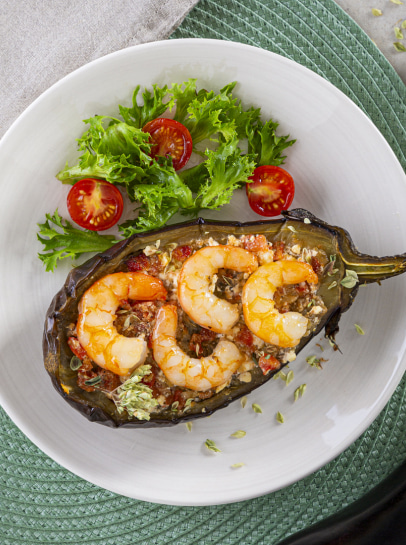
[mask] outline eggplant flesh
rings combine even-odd
[[[76,323],[78,316],[78,304],[85,291],[95,282],[104,276],[124,269],[126,259],[160,240],[161,247],[169,243],[187,244],[190,240],[211,237],[221,243],[226,243],[228,235],[264,234],[271,242],[282,241],[288,245],[298,244],[304,247],[319,247],[329,256],[335,256],[334,267],[336,271],[333,277],[323,273],[320,279],[318,292],[328,309],[312,333],[303,338],[295,349],[296,355],[315,336],[325,329],[325,334],[333,343],[336,335],[341,314],[351,306],[360,285],[379,281],[406,272],[406,254],[389,257],[375,257],[358,252],[354,245],[348,232],[342,228],[329,225],[302,208],[283,213],[283,219],[270,220],[245,223],[212,221],[199,218],[193,221],[167,226],[163,229],[137,235],[118,243],[105,252],[97,255],[70,272],[63,287],[55,296],[46,314],[43,341],[44,364],[55,388],[63,398],[89,420],[113,427],[146,427],[168,426],[200,417],[205,417],[252,391],[271,379],[278,370],[264,375],[258,366],[251,371],[251,383],[232,381],[230,385],[208,399],[196,403],[184,412],[167,409],[158,413],[151,413],[151,420],[138,420],[125,413],[120,414],[113,401],[100,391],[86,392],[77,386],[77,374],[69,368],[72,353],[67,343],[67,332],[71,323]],[[341,284],[348,270],[357,272],[358,280],[354,286],[349,288]]]

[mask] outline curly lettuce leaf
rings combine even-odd
[[[134,220],[129,220],[121,225],[119,229],[122,235],[126,238],[133,234],[163,227],[172,216],[179,211],[185,211],[192,214],[195,209],[195,202],[190,188],[183,182],[181,178],[167,160],[162,160],[162,164],[157,162],[152,164],[148,171],[147,183],[133,185],[131,199],[140,202],[140,207],[138,213],[138,217]]]
[[[210,178],[201,186],[196,197],[196,203],[200,209],[217,209],[221,206],[230,202],[233,193],[235,189],[240,188],[242,184],[249,183],[249,177],[252,175],[256,165],[250,155],[242,155],[241,151],[238,147],[238,139],[236,136],[232,141],[221,144],[218,149],[213,151],[207,150],[207,160],[205,164]]]
[[[254,127],[247,125],[248,149],[249,153],[253,154],[258,166],[269,165],[279,166],[285,163],[286,155],[282,155],[283,151],[294,144],[297,140],[288,140],[290,135],[278,136],[275,134],[279,124],[270,119],[264,125],[260,122]]]
[[[142,185],[134,186],[134,194],[140,205],[137,218],[133,220],[128,220],[119,226],[120,232],[125,239],[134,234],[156,229],[163,227],[175,213],[179,212],[179,205],[177,199],[172,197],[171,192],[166,186]]]
[[[162,88],[155,84],[152,92],[146,88],[142,94],[143,104],[139,105],[137,100],[140,86],[136,87],[133,93],[132,102],[132,107],[130,108],[119,105],[119,110],[121,115],[126,123],[135,127],[141,129],[150,121],[161,116],[167,109],[172,110],[174,103],[174,99],[168,93],[168,88],[166,85]]]
[[[235,81],[225,87],[217,94],[213,91],[200,91],[196,97],[189,105],[187,109],[188,115],[184,123],[187,127],[192,137],[194,146],[200,142],[211,137],[217,133],[221,134],[226,141],[234,136],[236,129],[234,120],[229,118],[227,114],[231,109],[236,107],[237,99],[233,99],[232,91],[236,83]]]
[[[57,174],[57,179],[64,183],[73,184],[78,180],[82,178],[99,178],[114,184],[116,183],[127,184],[138,178],[142,178],[145,174],[144,168],[138,165],[135,165],[129,161],[125,155],[117,156],[113,156],[109,154],[93,154],[88,150],[80,157],[77,165],[70,167],[68,165]]]
[[[195,99],[197,95],[196,84],[196,79],[190,79],[182,84],[173,84],[169,91],[171,94],[176,105],[176,110],[174,118],[177,121],[184,124],[186,119],[188,115],[188,108],[190,103]]]
[[[119,156],[124,155],[131,158],[133,162],[141,164],[147,164],[151,161],[149,155],[151,148],[149,141],[149,135],[141,130],[110,116],[103,116],[97,115],[83,121],[91,126],[89,128],[78,141],[78,149],[101,154],[108,154],[112,156]]]
[[[39,257],[46,267],[46,271],[54,271],[59,261],[66,258],[70,258],[75,259],[84,253],[93,252],[101,252],[108,249],[117,242],[116,238],[112,235],[101,235],[94,231],[77,229],[69,222],[61,218],[57,209],[53,216],[46,214],[46,221],[42,224],[38,224],[40,229],[37,238],[44,245],[44,253],[38,253]]]

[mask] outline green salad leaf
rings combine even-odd
[[[166,85],[161,88],[155,84],[152,93],[146,88],[142,94],[143,101],[142,105],[138,105],[138,94],[140,90],[140,86],[136,87],[133,93],[132,102],[133,104],[131,108],[126,107],[119,105],[119,111],[125,122],[129,125],[141,129],[150,121],[161,116],[167,109],[171,110],[174,104],[174,98],[168,95],[168,88]]]
[[[79,156],[76,164],[63,168],[57,175],[57,179],[66,184],[73,184],[81,178],[96,178],[121,186],[131,202],[138,203],[133,218],[118,225],[120,236],[126,238],[133,234],[163,227],[177,213],[194,218],[201,210],[217,210],[230,202],[234,191],[248,183],[256,167],[265,164],[279,166],[285,162],[284,151],[296,141],[277,134],[278,123],[271,119],[262,122],[259,108],[244,108],[241,101],[233,95],[237,82],[231,82],[218,91],[197,89],[196,80],[192,78],[182,84],[174,83],[171,87],[154,85],[140,93],[141,89],[138,85],[133,93],[131,106],[118,105],[119,117],[96,115],[84,120],[88,127],[77,141]],[[104,251],[116,241],[114,237],[77,229],[62,219],[56,211],[53,216],[47,215],[45,223],[41,224],[38,239],[44,246],[45,253],[39,254],[47,270],[54,270],[59,260],[69,257],[74,258],[82,253]],[[175,172],[171,157],[151,157],[150,135],[141,129],[149,122],[168,113],[187,127],[193,139],[193,149],[199,160],[194,166]]]
[[[248,179],[252,174],[256,166],[250,155],[243,155],[238,147],[238,139],[235,135],[233,139],[221,144],[216,151],[206,150],[207,157],[206,166],[209,176],[205,183],[199,188],[196,199],[199,209],[216,209],[230,202],[234,190],[250,180]]]
[[[44,247],[44,253],[39,253],[38,256],[45,265],[47,271],[54,271],[59,261],[66,258],[71,258],[75,259],[84,253],[93,252],[101,252],[108,249],[117,242],[116,238],[111,235],[101,235],[94,231],[77,229],[70,223],[59,216],[58,210],[52,215],[46,213],[46,221],[42,224],[38,224],[40,229],[37,237]]]
[[[288,140],[289,136],[277,136],[276,131],[279,124],[270,120],[263,124],[259,121],[256,127],[247,126],[248,148],[249,152],[253,154],[256,160],[257,166],[268,165],[280,166],[285,163],[286,155],[282,155],[283,151],[294,144],[297,140]]]

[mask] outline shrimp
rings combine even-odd
[[[187,388],[196,391],[205,391],[223,384],[228,381],[247,358],[237,347],[234,343],[221,339],[210,357],[192,358],[182,351],[176,341],[177,319],[177,309],[175,305],[165,304],[159,309],[152,337],[153,357],[169,381],[174,385]]]
[[[255,335],[266,342],[282,347],[295,347],[306,332],[308,319],[297,312],[288,312],[281,314],[274,307],[274,293],[277,288],[287,284],[294,284],[306,281],[310,283],[318,283],[318,277],[310,265],[296,261],[285,261],[281,260],[261,266],[249,278],[243,288],[242,298],[244,318],[247,326]]]
[[[152,276],[138,272],[118,272],[104,277],[93,284],[84,294],[79,304],[79,316],[77,324],[77,336],[80,343],[88,355],[96,364],[121,376],[126,375],[144,362],[147,355],[147,343],[142,334],[138,337],[126,337],[119,334],[114,324],[116,317],[115,313],[121,300],[132,299],[145,301],[166,299],[167,292],[161,280]]]
[[[223,333],[229,331],[239,319],[239,311],[236,305],[215,296],[210,288],[215,273],[221,268],[250,273],[258,268],[258,262],[255,254],[241,248],[225,245],[217,245],[203,248],[195,252],[183,265],[180,273],[178,285],[178,300],[183,310],[193,321],[202,326],[218,333]]]

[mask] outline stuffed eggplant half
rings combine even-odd
[[[375,282],[405,272],[406,255],[380,258],[364,255],[356,250],[349,235],[344,229],[328,225],[305,210],[297,209],[283,214],[283,219],[242,224],[233,222],[222,223],[200,219],[129,238],[71,271],[63,287],[53,300],[47,313],[43,342],[45,367],[55,387],[65,400],[90,420],[114,427],[167,426],[208,415],[262,385],[294,359],[303,347],[324,328],[326,336],[334,343],[341,314],[352,304],[360,284]]]

